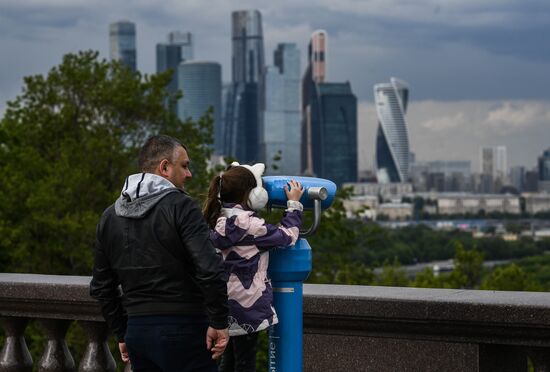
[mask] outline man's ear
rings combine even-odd
[[[158,169],[159,175],[166,177],[168,176],[168,166],[169,162],[167,159],[163,159],[159,164]]]

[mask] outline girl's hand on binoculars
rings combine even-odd
[[[284,187],[286,195],[288,199],[288,200],[299,201],[302,196],[304,192],[302,185],[298,182],[294,180],[290,180]],[[290,191],[289,188],[289,184],[290,186]]]

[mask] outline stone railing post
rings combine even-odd
[[[28,319],[15,317],[5,317],[0,318],[0,322],[5,332],[6,336],[4,344],[0,354],[0,372],[31,372],[33,363],[32,358],[26,344],[24,337],[24,331],[28,322]]]
[[[48,338],[46,346],[38,366],[38,372],[71,372],[75,370],[75,363],[65,341],[65,336],[71,321],[54,319],[40,319],[39,323],[45,331]]]
[[[79,323],[88,335],[89,341],[80,363],[79,368],[79,372],[112,372],[116,370],[116,363],[108,347],[107,342],[109,331],[105,322],[85,321],[79,321]]]

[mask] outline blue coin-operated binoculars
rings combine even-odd
[[[311,271],[312,265],[312,258],[311,247],[305,238],[299,238],[294,246],[272,250],[270,254],[269,273],[272,283],[274,298],[274,305],[280,322],[269,330],[269,357],[268,372],[301,372],[303,356],[303,324],[302,305],[303,283]],[[292,179],[301,183],[305,190],[300,201],[306,209],[313,210],[313,224],[308,230],[300,232],[300,237],[306,237],[312,235],[319,227],[321,216],[321,210],[330,207],[336,192],[336,184],[326,179],[307,177],[275,176],[263,177],[264,186],[269,196],[268,208],[286,208],[287,202],[284,186]]]

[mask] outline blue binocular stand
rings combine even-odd
[[[272,327],[269,332],[268,361],[268,372],[300,372],[304,369],[302,364],[303,358],[303,283],[311,272],[312,264],[312,258],[311,247],[305,237],[313,235],[319,226],[321,217],[321,211],[330,207],[333,201],[337,188],[333,182],[325,179],[309,177],[273,176],[266,176],[262,178],[269,197],[268,208],[286,208],[287,197],[283,187],[292,179],[301,183],[305,190],[300,202],[304,205],[304,209],[313,210],[313,224],[308,230],[300,232],[300,237],[294,246],[274,249],[270,253],[269,274],[273,288],[274,306],[278,315],[279,323]]]

